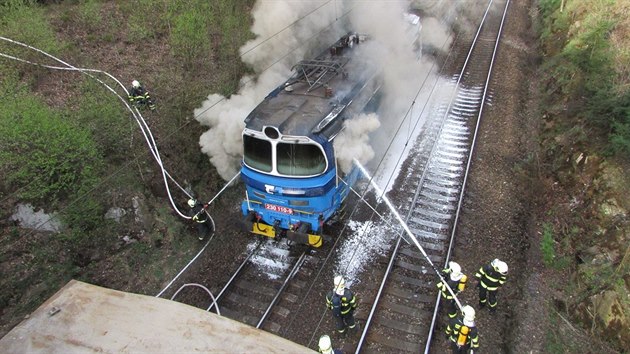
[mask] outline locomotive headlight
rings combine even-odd
[[[300,207],[304,207],[309,205],[309,201],[307,200],[289,200],[289,205],[292,206]]]
[[[282,194],[287,195],[304,195],[306,191],[299,189],[283,188],[282,190]]]

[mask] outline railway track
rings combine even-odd
[[[476,132],[482,112],[498,44],[509,1],[490,1],[479,30],[473,39],[467,39],[472,45],[467,56],[460,58],[461,73],[453,76],[449,84],[452,93],[449,100],[440,105],[433,115],[427,130],[416,149],[416,158],[405,175],[416,176],[404,184],[402,194],[409,195],[400,212],[406,215],[406,223],[431,262],[437,267],[441,267],[448,262],[469,166],[475,142]],[[384,352],[429,352],[439,306],[436,285],[438,281],[434,268],[426,259],[424,254],[402,232],[388,260],[380,263],[388,265],[382,272],[382,278],[369,313],[357,314],[365,324],[361,337],[355,349],[355,353]]]
[[[267,238],[254,245],[252,250],[236,270],[228,281],[216,294],[216,306],[213,302],[206,310],[215,311],[217,305],[221,315],[276,334],[283,330],[283,326],[292,309],[301,297],[312,272],[317,266],[319,261],[316,257],[310,256],[306,249],[300,251],[290,248],[286,242],[276,242]]]
[[[405,168],[399,175],[408,177],[399,184],[395,201],[409,228],[434,266],[440,268],[449,260],[452,240],[456,227],[476,135],[476,131],[486,98],[491,69],[509,0],[491,0],[479,31],[468,36],[460,35],[453,47],[470,49],[467,53],[455,55],[444,67],[459,68],[457,73],[441,73],[442,77],[450,78],[439,92],[451,92],[438,102],[416,144]],[[331,273],[328,262],[333,248],[325,259],[290,247],[286,243],[265,239],[250,250],[249,254],[225,284],[211,284],[209,288],[215,296],[221,315],[282,336],[304,345],[311,346],[315,337],[322,333],[319,323],[314,323],[314,304],[323,304],[322,290],[312,291],[314,284],[331,281],[318,275]],[[429,352],[439,306],[436,284],[438,279],[433,268],[409,237],[401,231],[390,254],[372,265],[370,280],[377,274],[381,282],[365,282],[366,291],[361,291],[362,301],[357,317],[361,328],[360,338],[334,338],[343,347],[345,352]],[[298,334],[291,327],[299,322],[306,331]],[[217,311],[213,304],[206,310]]]

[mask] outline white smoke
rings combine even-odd
[[[348,173],[352,169],[353,159],[357,159],[362,165],[374,157],[374,151],[370,145],[369,134],[379,128],[381,124],[378,117],[374,112],[369,114],[360,114],[354,118],[344,121],[344,130],[334,139],[334,145],[337,159],[339,166],[344,173]]]
[[[195,119],[204,125],[210,129],[201,135],[199,143],[203,152],[210,156],[210,160],[223,180],[229,180],[238,172],[243,151],[241,133],[244,127],[244,119],[264,98],[268,93],[287,79],[291,73],[291,67],[304,57],[305,53],[318,41],[330,34],[322,33],[322,29],[329,28],[335,23],[336,4],[326,0],[319,1],[258,1],[253,10],[254,23],[251,30],[257,38],[245,44],[241,49],[241,59],[253,68],[258,75],[255,80],[246,77],[241,80],[241,88],[238,93],[227,98],[217,94],[210,94],[200,107],[194,110]],[[304,20],[296,21],[304,16]]]
[[[350,16],[353,27],[360,33],[368,33],[373,40],[372,45],[368,45],[366,56],[370,57],[377,65],[383,69],[383,95],[378,113],[381,126],[379,130],[370,135],[370,144],[376,153],[374,157],[378,160],[384,156],[392,140],[405,118],[405,114],[409,109],[423,83],[423,79],[430,70],[432,62],[419,59],[418,53],[414,52],[414,42],[419,34],[409,29],[414,28],[405,15],[409,9],[409,1],[371,1],[362,3],[360,11],[353,11]]]
[[[387,109],[378,111],[379,119],[374,115],[353,118],[348,121],[344,135],[358,139],[356,143],[346,142],[346,146],[356,146],[355,154],[366,154],[352,156],[364,163],[376,155],[378,159],[402,121],[405,111],[413,101],[430,63],[418,59],[417,53],[413,52],[413,36],[404,15],[409,9],[409,1],[376,0],[370,1],[264,1],[258,0],[252,12],[254,22],[251,30],[257,37],[240,48],[242,60],[253,68],[257,74],[255,81],[244,77],[240,91],[228,98],[212,93],[194,113],[197,120],[210,128],[199,137],[202,151],[206,153],[222,178],[229,180],[239,171],[242,154],[242,138],[241,134],[246,116],[263,100],[266,95],[290,76],[290,68],[301,59],[312,57],[309,53],[316,53],[332,43],[349,29],[360,33],[367,34],[374,40],[360,46],[361,54],[383,69],[384,78],[382,107]],[[382,126],[369,140],[366,135],[378,127],[374,120]],[[344,152],[337,151],[338,157],[343,159]],[[342,161],[343,169],[347,171],[346,161]],[[362,121],[364,125],[351,122]]]

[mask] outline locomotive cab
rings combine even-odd
[[[359,171],[348,173],[342,181],[338,174],[333,143],[335,138],[343,128],[343,123],[345,119],[361,112],[379,89],[373,83],[375,75],[365,75],[365,61],[353,64],[352,51],[367,37],[350,32],[313,60],[304,60],[293,66],[294,75],[270,93],[245,119],[246,126],[242,134],[244,150],[241,171],[241,177],[246,187],[246,194],[241,206],[244,217],[242,224],[246,231],[273,238],[283,236],[297,243],[320,247],[323,242],[323,225],[339,212],[352,184],[358,179]]]

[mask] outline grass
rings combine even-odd
[[[557,253],[557,248],[556,241],[554,235],[553,225],[550,223],[544,223],[543,225],[542,238],[540,242],[540,246],[545,266],[557,269],[563,269],[567,267],[570,263],[570,259],[565,256],[559,256]],[[562,240],[567,240],[570,238],[566,235]],[[570,230],[572,231],[576,230],[575,227]]]
[[[551,267],[554,263],[556,257],[554,244],[555,242],[553,232],[553,228],[551,224],[545,223],[543,227],[542,239],[540,245],[543,256],[543,260],[546,266]]]

